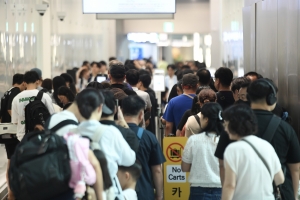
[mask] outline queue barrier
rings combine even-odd
[[[190,189],[190,185],[187,179],[190,173],[182,172],[181,167],[181,160],[184,148],[187,141],[187,137],[165,137],[163,140],[163,151],[166,161],[164,164],[164,200],[185,200],[189,199]]]

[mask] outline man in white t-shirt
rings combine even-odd
[[[20,93],[13,99],[12,106],[12,113],[11,118],[12,118],[11,122],[17,124],[17,137],[20,142],[23,138],[25,134],[25,108],[29,101],[32,97],[36,97],[39,91],[38,92],[37,88],[39,84],[39,75],[34,71],[30,71],[25,73],[24,78],[24,82],[26,83],[26,87],[27,89]],[[45,94],[43,94],[42,101],[44,103],[48,110],[51,115],[55,112],[52,103],[52,101],[49,95]]]

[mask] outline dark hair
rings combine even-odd
[[[142,167],[140,163],[136,162],[131,166],[127,167],[123,166],[119,166],[119,170],[123,172],[129,172],[129,173],[133,178],[136,182],[138,180],[141,175],[142,171]]]
[[[104,81],[102,82],[101,83],[102,87],[103,85],[103,89],[109,89],[111,86],[110,82]]]
[[[145,109],[145,104],[144,100],[139,97],[140,96],[135,95],[132,95],[127,97],[122,100],[122,107],[124,116],[134,116],[138,115],[140,111]]]
[[[52,84],[52,80],[50,79],[44,79],[42,83],[41,87],[45,89],[50,93],[52,93],[52,86],[53,88]]]
[[[190,66],[188,65],[184,65],[180,68],[183,70],[189,69],[190,71]]]
[[[75,98],[75,96],[71,90],[66,86],[61,86],[63,87],[60,87],[58,91],[58,95],[66,96],[69,101],[69,102],[73,102]]]
[[[194,115],[198,114],[201,110],[200,106],[198,102],[198,98],[196,95],[193,99],[191,110],[192,115]]]
[[[24,82],[28,83],[26,84],[34,83],[39,80],[40,80],[38,73],[34,71],[27,71],[24,75]]]
[[[112,61],[117,60],[117,58],[115,57],[109,57],[109,62]]]
[[[197,73],[197,75],[199,79],[199,83],[202,85],[209,85],[211,77],[210,71],[206,69],[200,69]]]
[[[53,97],[55,100],[56,104],[62,108],[63,106],[63,105],[60,101],[58,97],[58,91],[60,87],[65,86],[66,86],[66,83],[64,78],[60,76],[55,76],[57,77],[54,77],[52,82],[53,84],[53,88],[54,92],[53,93]]]
[[[134,69],[132,70],[137,70],[137,69],[134,64],[128,64],[126,65],[125,66],[126,72],[129,70]]]
[[[223,116],[224,120],[228,121],[229,122],[228,127],[229,132],[235,134],[236,134],[242,137],[255,134],[257,131],[257,120],[255,115],[253,111],[248,105],[242,104],[237,104],[228,108],[224,111]]]
[[[100,150],[93,150],[93,152],[98,161],[99,161],[102,172],[103,180],[104,187],[103,185],[103,190],[107,190],[108,189],[113,185],[112,182],[108,168],[107,160],[104,153]]]
[[[215,78],[218,78],[220,82],[223,86],[225,86],[229,87],[231,84],[233,78],[233,74],[231,70],[228,68],[224,67],[220,67],[215,73]]]
[[[96,81],[93,81],[89,83],[86,87],[87,88],[94,88],[98,90],[100,90],[104,89],[102,84]]]
[[[184,69],[182,70],[177,70],[176,72],[177,80],[181,80],[185,74],[193,73],[191,74],[195,73],[190,69]]]
[[[92,62],[91,66],[96,65],[98,69],[99,68],[100,70],[101,66],[100,63],[93,61],[95,62]]]
[[[167,66],[167,69],[171,68],[171,69],[175,71],[176,70],[176,66],[173,64],[171,64]]]
[[[114,97],[114,93],[108,90],[104,90],[102,93],[104,97],[105,101],[105,105],[111,110],[114,111],[115,109],[117,104],[116,103],[116,99]],[[110,115],[108,115],[104,113],[102,113],[102,117],[108,117],[112,115],[114,115],[114,113],[113,113]]]
[[[250,101],[252,102],[256,102],[264,100],[265,102],[268,95],[273,93],[273,90],[267,82],[269,80],[263,79],[259,79],[254,81],[249,85],[249,86],[247,90],[247,96],[248,96]],[[268,82],[274,87],[275,89],[274,84],[273,82]]]
[[[247,83],[250,84],[251,80],[246,77],[240,77],[233,79],[231,86],[231,91],[234,92],[237,90],[239,90],[243,84]]]
[[[62,73],[60,76],[64,78],[66,83],[69,82],[69,87],[75,96],[77,93],[77,92],[74,80],[72,76],[70,74],[66,73]]]
[[[96,108],[97,108],[104,103],[104,98],[101,96],[99,91],[93,88],[86,88],[78,94],[77,95],[75,99],[75,101],[78,107],[80,113],[85,119],[89,119]]]
[[[86,66],[90,63],[87,61],[83,61],[83,62],[82,66]]]
[[[16,73],[18,74],[14,74],[13,79],[12,85],[18,84],[19,85],[23,83],[24,81],[24,74],[22,74]]]
[[[151,76],[148,74],[144,74],[139,76],[139,81],[141,81],[142,82],[144,87],[147,88],[150,86],[151,82]]]
[[[100,67],[104,66],[107,66],[107,63],[106,62],[102,60],[103,61],[101,61],[98,63],[102,66]]]
[[[256,76],[258,80],[259,79],[263,78],[263,76],[262,75],[257,73],[258,72],[251,71],[247,73],[243,76],[245,77],[250,76]]]
[[[221,116],[222,108],[218,103],[214,103],[210,102],[212,103],[207,103],[203,105],[201,109],[201,113],[203,116],[208,118],[208,125],[202,130],[207,134],[210,132],[216,132],[217,135],[220,135],[224,130],[222,118]]]
[[[61,73],[63,74],[59,75],[65,79],[65,82],[69,82],[70,84],[73,83],[74,83],[74,79],[73,78],[70,74],[66,73]]]
[[[131,69],[127,71],[126,74],[126,81],[131,85],[136,85],[139,81],[139,71],[132,69]]]
[[[177,82],[177,87],[179,87],[179,88],[183,93],[182,83],[183,83],[182,79]]]

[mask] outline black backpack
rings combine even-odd
[[[47,120],[50,116],[50,115],[49,111],[45,105],[42,101],[43,93],[42,91],[39,91],[38,95],[35,97],[31,98],[29,102],[25,107],[25,134],[34,131],[36,125],[40,125],[45,126],[46,119]]]
[[[33,132],[27,133],[17,147],[14,154],[11,159],[11,164],[9,170],[9,181],[10,187],[17,200],[42,200],[53,199],[65,192],[69,190],[69,182],[71,175],[71,171],[69,161],[69,156],[68,147],[63,137],[59,136],[55,132],[66,125],[71,124],[79,124],[72,120],[65,120],[56,125],[56,126],[49,130]]]

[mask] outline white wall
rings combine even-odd
[[[135,32],[164,32],[163,27],[164,22],[174,22],[174,33],[192,33],[197,32],[202,33],[206,33],[210,32],[210,9],[209,2],[194,2],[196,3],[191,3],[177,4],[176,13],[174,19],[170,20],[124,20],[124,33]]]

